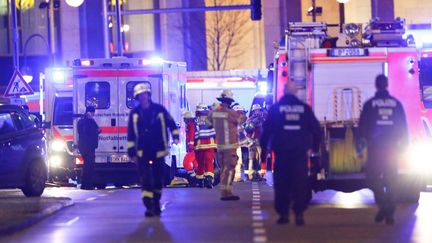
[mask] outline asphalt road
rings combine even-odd
[[[274,224],[277,218],[272,207],[273,192],[271,187],[263,183],[243,183],[235,184],[235,190],[242,200],[235,202],[220,202],[218,189],[180,188],[164,189],[163,202],[163,213],[161,218],[144,218],[144,206],[140,202],[140,190],[136,188],[124,189],[110,189],[91,191],[83,191],[73,188],[48,188],[43,196],[71,197],[75,202],[75,206],[67,208],[54,215],[23,231],[0,238],[0,242],[203,242],[432,242],[432,193],[422,193],[419,204],[403,204],[398,207],[395,225],[374,224],[373,220],[376,210],[373,204],[372,194],[368,189],[349,194],[332,191],[321,192],[314,195],[312,205],[305,214],[306,226],[298,227],[292,224],[282,226]],[[11,191],[8,193],[21,193]]]

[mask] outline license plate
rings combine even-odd
[[[112,155],[108,157],[108,161],[114,163],[119,163],[130,162],[129,156],[125,155]]]
[[[331,49],[329,55],[329,56],[334,57],[348,57],[363,56],[367,56],[368,54],[366,50],[365,49],[353,48],[340,48],[336,49]]]

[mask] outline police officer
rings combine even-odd
[[[274,105],[270,109],[266,120],[263,126],[263,132],[260,141],[263,150],[261,161],[265,163],[267,156],[267,148],[270,143],[275,156],[274,173],[275,209],[279,215],[278,224],[287,224],[289,221],[289,210],[291,202],[293,201],[292,208],[295,214],[295,221],[296,225],[304,225],[303,213],[306,209],[311,198],[311,190],[308,185],[308,169],[307,164],[308,150],[312,149],[318,152],[321,135],[320,125],[309,106],[301,101],[295,95],[296,89],[296,85],[292,80],[285,85],[284,96]]]
[[[149,84],[145,83],[139,83],[134,88],[134,96],[140,104],[132,110],[129,117],[128,126],[128,154],[133,161],[138,164],[138,168],[141,179],[142,189],[142,200],[147,210],[146,209],[145,217],[160,216],[161,212],[160,203],[164,178],[164,167],[165,163],[164,158],[169,153],[168,140],[168,134],[167,129],[169,129],[175,143],[178,143],[179,133],[175,122],[166,109],[162,106],[151,101],[151,89]]]
[[[232,91],[227,89],[222,92],[221,96],[216,99],[222,103],[209,112],[207,122],[214,127],[216,133],[217,153],[218,161],[221,165],[222,169],[221,176],[221,200],[224,201],[240,200],[238,196],[233,194],[232,186],[234,177],[234,170],[239,158],[237,155],[236,151],[239,146],[238,130],[238,126],[244,122],[246,118],[244,114],[235,111],[231,108],[231,104],[234,103],[234,100]]]
[[[378,75],[375,80],[375,84],[377,91],[374,97],[368,100],[364,105],[360,117],[357,139],[359,151],[366,144],[368,157],[366,164],[366,174],[370,187],[374,194],[375,200],[379,208],[375,218],[376,223],[382,222],[385,219],[386,224],[394,224],[394,213],[396,208],[395,197],[395,186],[397,174],[397,156],[408,143],[408,135],[407,124],[404,110],[402,104],[395,98],[391,96],[387,90],[388,84],[388,78],[384,75]]]
[[[78,133],[78,148],[84,160],[84,163],[82,171],[82,178],[81,189],[88,190],[94,189],[94,186],[92,180],[94,172],[95,156],[95,151],[98,146],[98,138],[100,131],[98,126],[94,119],[95,111],[95,107],[91,106],[87,106],[86,110],[83,118],[79,120],[77,125]]]

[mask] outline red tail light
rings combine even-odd
[[[80,156],[76,157],[75,158],[75,164],[78,165],[83,165],[84,163],[84,161],[82,157]]]

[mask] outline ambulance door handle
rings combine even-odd
[[[113,150],[116,150],[118,148],[115,146],[113,146]]]
[[[122,146],[120,146],[120,150],[123,150],[125,148]]]
[[[116,126],[116,119],[114,118],[112,119],[111,120],[111,126]]]

